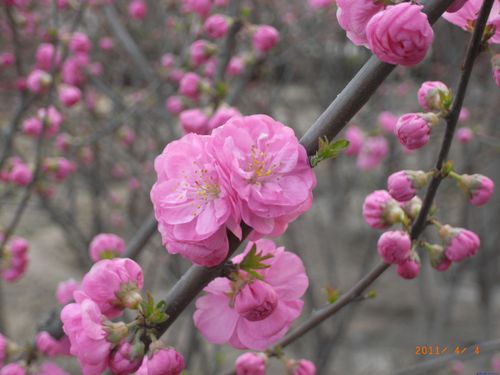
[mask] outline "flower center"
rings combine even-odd
[[[254,145],[252,145],[251,150],[251,154],[250,161],[247,161],[246,172],[253,172],[253,176],[249,179],[252,184],[258,184],[257,179],[271,175],[276,166],[275,164],[271,164],[271,158],[266,152],[259,149]]]

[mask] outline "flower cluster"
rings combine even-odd
[[[354,44],[368,47],[381,60],[388,63],[409,66],[417,64],[423,60],[433,40],[434,34],[426,15],[422,11],[422,6],[405,2],[401,3],[371,0],[354,1],[348,0],[337,0],[338,11],[337,16],[340,26],[347,32],[347,36]]]
[[[264,235],[277,236],[284,232],[288,224],[310,208],[312,203],[312,190],[317,182],[309,165],[306,151],[299,143],[291,129],[265,115],[254,116],[233,118],[213,132],[211,136],[188,134],[181,139],[170,143],[155,161],[155,168],[158,178],[151,191],[151,197],[163,242],[170,253],[179,254],[197,264],[207,266],[217,265],[226,258],[228,251],[227,229],[240,239],[242,221],[254,229],[253,239]]]
[[[259,240],[255,242],[249,242],[243,254],[237,256],[231,259],[237,270],[228,278],[219,277],[209,283],[204,290],[207,294],[197,300],[194,321],[195,325],[209,342],[220,344],[227,343],[236,348],[261,350],[266,348],[284,336],[292,323],[299,315],[303,306],[301,298],[308,286],[308,279],[302,262],[298,256],[287,251],[282,247],[277,248],[271,240]],[[252,269],[252,264],[261,264],[262,268]]]
[[[6,282],[13,282],[19,279],[26,271],[28,263],[28,257],[27,253],[29,248],[29,243],[23,238],[19,237],[15,237],[8,240],[2,248],[0,248],[0,275]],[[4,235],[0,232],[0,244],[4,244],[5,240]]]
[[[266,367],[268,358],[266,354],[262,353],[254,353],[248,352],[239,356],[236,361],[235,364],[236,375],[266,375]],[[298,360],[288,359],[284,357],[282,359],[288,374],[295,375],[316,375],[316,366],[311,361],[304,359]]]

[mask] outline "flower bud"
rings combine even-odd
[[[428,81],[423,83],[419,90],[417,95],[420,106],[426,111],[437,110],[439,111],[448,109],[452,102],[451,97],[451,93],[448,87],[444,83],[437,81]]]
[[[316,373],[316,367],[313,362],[310,361],[305,359],[301,359],[297,361],[294,360],[290,361],[286,366],[290,368],[290,373],[293,375],[315,375]]]
[[[493,193],[494,189],[494,182],[487,177],[479,174],[475,174],[471,175],[464,174],[460,176],[456,176],[459,187],[463,190],[468,197],[471,204],[475,206],[480,206],[486,204],[490,199]]]
[[[267,358],[264,353],[252,353],[248,352],[241,355],[237,358],[235,365],[236,375],[249,375],[247,374],[256,375],[265,375],[266,371]]]
[[[431,127],[437,124],[438,119],[436,115],[428,113],[427,114],[415,113],[407,113],[399,118],[397,123],[395,132],[400,143],[408,149],[411,150],[417,149],[423,147],[430,140]]]
[[[430,177],[430,173],[419,171],[404,170],[392,174],[388,179],[387,183],[389,194],[395,199],[400,202],[404,202],[408,201],[414,197],[416,193],[416,190],[423,188],[428,182]]]
[[[363,206],[363,217],[369,226],[376,229],[384,229],[395,223],[403,221],[405,216],[404,212],[400,206],[390,195],[386,190],[377,190],[366,197]]]
[[[128,336],[128,330],[127,325],[123,322],[116,322],[106,321],[103,323],[104,329],[107,333],[107,337],[106,340],[112,344],[117,345]]]
[[[463,228],[454,228],[449,225],[445,225],[440,228],[439,233],[445,244],[445,256],[452,261],[460,262],[466,258],[475,255],[479,249],[480,245],[480,238],[473,232]]]
[[[253,46],[258,52],[265,53],[269,52],[279,41],[279,33],[274,27],[267,25],[259,25],[253,36],[252,42]]]
[[[406,261],[397,265],[397,272],[399,276],[405,279],[413,279],[417,277],[420,271],[420,262],[413,260],[410,259]]]
[[[183,371],[185,366],[184,359],[174,348],[158,347],[155,345],[152,356],[148,357],[147,364],[148,375],[178,375]]]
[[[389,231],[382,234],[379,239],[377,245],[377,249],[379,254],[383,259],[385,263],[392,264],[399,264],[404,262],[408,259],[410,255],[412,242],[408,233],[401,231]]]
[[[349,145],[345,152],[346,155],[351,156],[358,155],[362,147],[364,139],[364,135],[362,131],[358,126],[352,125],[347,130],[345,134],[346,139],[349,141]]]
[[[111,356],[109,365],[111,370],[114,375],[125,375],[133,373],[142,365],[143,356],[134,356],[132,352],[132,346],[129,342],[125,341],[120,343],[117,349],[113,352]]]
[[[256,280],[246,285],[237,293],[235,300],[235,310],[244,318],[251,321],[259,321],[265,319],[273,312],[277,305],[278,301],[277,295],[274,289],[268,284],[259,280]]]
[[[474,135],[474,134],[470,128],[468,127],[463,127],[459,129],[458,128],[456,135],[457,140],[462,144],[467,144],[473,139]]]

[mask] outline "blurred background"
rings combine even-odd
[[[165,110],[165,100],[178,92],[178,85],[172,78],[172,69],[187,70],[190,44],[200,36],[200,19],[182,14],[179,1],[146,1],[147,14],[140,20],[129,15],[130,1],[115,1],[114,5],[85,6],[69,1],[68,7],[54,10],[50,1],[31,2],[26,8],[9,10],[17,25],[18,53],[22,58],[21,74],[26,75],[33,70],[35,52],[42,41],[50,39],[55,30],[68,34],[76,30],[86,33],[92,42],[91,63],[83,75],[82,102],[70,109],[58,107],[64,118],[61,130],[69,146],[57,148],[53,139],[44,140],[43,158],[63,156],[78,166],[63,182],[41,181],[31,194],[14,233],[30,240],[29,265],[26,275],[15,283],[1,283],[1,306],[8,336],[20,344],[32,340],[40,324],[58,307],[54,293],[59,282],[72,278],[80,279],[89,267],[88,244],[97,233],[113,232],[129,241],[152,215],[149,191],[156,178],[151,163],[169,141],[183,134],[177,117]],[[375,298],[354,303],[286,349],[291,357],[311,359],[317,365],[318,374],[391,374],[439,356],[416,356],[416,345],[448,347],[448,352],[466,346],[500,338],[500,282],[500,200],[497,193],[486,206],[472,207],[453,181],[444,181],[436,199],[437,217],[444,223],[473,230],[482,238],[478,255],[439,274],[424,260],[419,278],[409,281],[400,279],[391,268],[369,289],[377,292]],[[315,170],[318,181],[313,209],[289,226],[287,233],[276,241],[302,256],[311,281],[301,321],[315,309],[327,304],[327,289],[345,292],[379,261],[375,246],[380,232],[369,228],[360,215],[364,197],[374,190],[385,189],[388,175],[402,169],[432,170],[444,131],[444,123],[434,129],[429,146],[407,154],[392,134],[381,127],[380,112],[388,111],[395,115],[420,111],[416,95],[422,81],[442,80],[453,90],[457,85],[469,34],[440,19],[434,28],[436,37],[430,54],[423,63],[412,69],[397,68],[351,123],[364,131],[365,140],[362,152],[368,163],[344,154],[334,160],[321,163]],[[248,56],[248,35],[238,34],[234,56],[241,56],[246,65],[241,75],[227,76],[228,102],[245,114],[265,113],[294,129],[299,139],[372,54],[367,49],[354,46],[337,24],[335,5],[317,11],[304,0],[242,1],[250,24],[273,24],[280,32],[280,44],[265,57]],[[500,149],[500,95],[492,77],[489,51],[476,61],[459,126],[472,130],[471,140],[455,140],[450,157],[459,173],[479,173],[489,176],[496,184],[500,183],[499,153]],[[28,164],[35,162],[36,141],[21,133],[21,123],[45,103],[46,97],[17,94],[14,88],[19,77],[14,66],[0,68],[0,119],[3,150],[12,122],[19,122],[7,156],[20,155]],[[217,374],[232,367],[239,351],[206,343],[192,324],[192,305],[166,334],[166,341],[184,354],[189,374]],[[137,258],[145,273],[145,288],[161,299],[189,266],[188,261],[167,254],[156,232]],[[493,349],[465,361],[462,373],[458,364],[445,361],[444,365],[414,373],[431,374],[470,374],[492,370]],[[25,190],[5,183],[0,185],[0,228],[8,228],[24,198]],[[13,51],[11,20],[5,7],[0,16],[0,52]],[[172,53],[175,68],[162,67],[162,55]],[[76,375],[80,370],[71,359],[60,360]],[[424,233],[426,240],[438,241],[433,230]],[[102,37],[112,40],[112,48],[102,48]],[[268,373],[283,373],[277,361]]]

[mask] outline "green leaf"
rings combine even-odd
[[[447,160],[442,167],[441,172],[443,176],[448,176],[453,169],[453,163],[451,160]]]
[[[327,297],[327,302],[330,304],[332,304],[336,302],[340,296],[341,294],[340,290],[329,287],[328,287],[324,289],[324,291]]]
[[[319,138],[319,143],[318,150],[314,156],[312,156],[310,161],[313,168],[318,165],[321,161],[337,157],[341,152],[342,150],[346,149],[349,145],[349,141],[343,139],[335,141],[330,142],[326,136]]]
[[[239,265],[240,269],[241,269],[247,272],[251,275],[261,280],[261,275],[254,270],[269,268],[270,266],[262,262],[265,260],[272,258],[273,256],[272,254],[262,255],[262,253],[257,253],[256,244],[251,249],[247,254]]]

